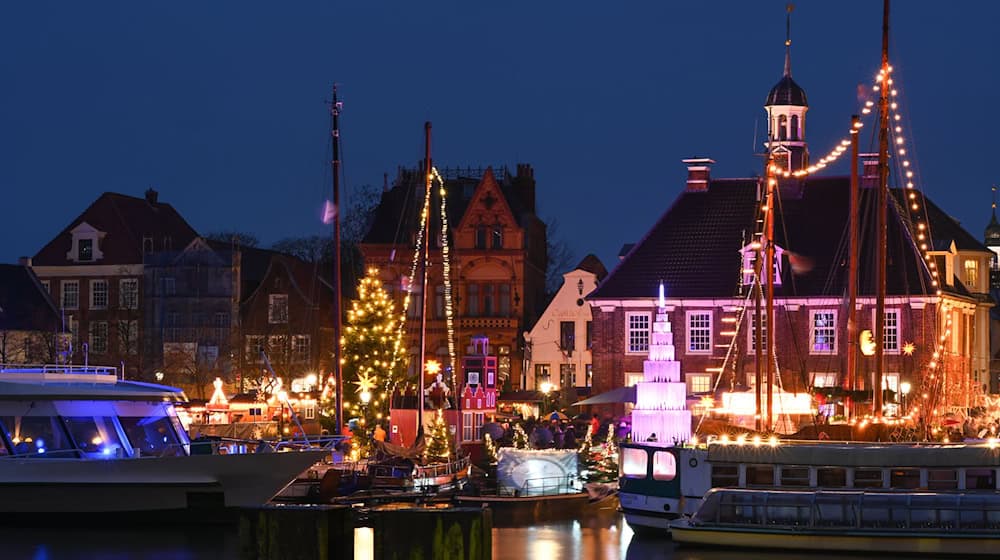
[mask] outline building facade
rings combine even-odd
[[[592,383],[592,348],[593,337],[591,308],[584,298],[594,290],[607,273],[602,263],[593,255],[588,255],[572,270],[563,274],[564,282],[531,330],[524,333],[526,366],[522,372],[521,387],[527,390],[560,390],[565,387],[590,387]]]
[[[445,366],[445,379],[450,380],[470,347],[473,337],[484,336],[490,340],[491,351],[498,361],[498,387],[515,388],[520,382],[523,363],[522,331],[539,316],[544,300],[544,281],[547,262],[545,225],[535,213],[535,180],[530,165],[518,165],[516,175],[504,169],[444,169],[443,176],[447,192],[452,300],[454,315],[455,364],[450,364],[442,251],[439,242],[431,242],[427,287],[427,334],[424,348],[428,359],[435,359]],[[423,172],[401,169],[394,185],[383,193],[371,226],[361,245],[366,264],[379,269],[387,290],[400,305],[412,281],[412,297],[408,308],[405,340],[412,375],[419,371],[420,318],[423,296],[419,282],[410,278],[424,194]],[[433,218],[430,240],[439,237],[439,199],[435,193],[431,214]]]

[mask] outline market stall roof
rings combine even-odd
[[[619,388],[599,394],[581,401],[574,403],[574,406],[581,406],[601,404],[622,403],[628,402],[633,403],[636,401],[636,390],[634,385]]]

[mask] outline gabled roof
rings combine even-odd
[[[658,282],[664,281],[667,297],[730,297],[741,293],[742,283],[740,248],[746,246],[756,228],[757,179],[712,179],[708,191],[685,191],[591,295],[589,299],[655,298]],[[781,285],[775,291],[782,296],[840,296],[846,289],[848,256],[847,229],[849,218],[849,178],[841,177],[782,180],[774,242],[784,250]],[[887,292],[891,295],[934,294],[929,272],[908,230],[909,213],[902,202],[907,192],[894,188],[891,193],[898,204],[889,204]],[[875,190],[862,188],[860,209],[859,296],[874,295],[875,281],[874,264],[875,214]],[[932,203],[925,201],[930,230],[935,239],[946,239],[970,250],[988,250]],[[968,295],[963,286],[942,288],[957,295]]]
[[[362,242],[366,244],[393,244],[412,245],[411,236],[418,230],[420,211],[422,207],[424,186],[422,167],[415,169],[401,169],[392,188],[383,192],[379,203],[374,211],[371,225]],[[517,177],[512,178],[505,168],[501,174],[491,168],[484,170],[470,169],[463,173],[461,169],[451,170],[445,177],[445,183],[448,194],[448,219],[453,228],[458,226],[483,181],[487,181],[487,174],[494,178],[503,196],[502,203],[507,205],[520,226],[524,227],[529,220],[537,219],[533,211],[534,201],[522,200],[523,196],[529,196],[516,187]]]
[[[580,262],[575,268],[575,269],[587,271],[595,275],[598,282],[604,279],[608,274],[606,269],[598,257],[593,254],[587,254]]]
[[[37,253],[33,258],[33,264],[43,266],[76,265],[76,263],[67,259],[72,240],[71,230],[84,222],[105,234],[99,245],[104,257],[99,261],[87,264],[137,264],[143,262],[143,241],[147,236],[153,239],[154,251],[164,250],[164,239],[170,238],[168,249],[179,250],[189,244],[198,234],[170,204],[159,202],[155,191],[149,191],[144,199],[117,193],[105,192]]]
[[[20,265],[0,264],[0,331],[23,331],[58,332],[62,330],[60,314],[51,298],[30,268]]]

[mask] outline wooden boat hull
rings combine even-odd
[[[536,496],[457,496],[453,499],[462,506],[479,507],[489,507],[494,511],[494,524],[519,524],[574,517],[591,508],[602,507],[617,508],[617,498],[612,496],[596,502],[592,501],[586,492]]]
[[[672,523],[670,530],[673,541],[685,545],[751,549],[771,549],[825,551],[862,553],[887,553],[897,555],[996,555],[995,545],[1000,541],[1000,536],[994,533],[984,533],[980,536],[914,532],[907,534],[867,532],[863,534],[810,532],[791,530],[772,530],[766,529],[750,530],[742,528],[692,527],[685,520]]]

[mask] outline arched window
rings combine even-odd
[[[778,117],[778,136],[779,140],[787,140],[788,127],[787,126],[787,116],[783,114]]]
[[[800,140],[799,127],[799,115],[791,115],[791,140]]]

